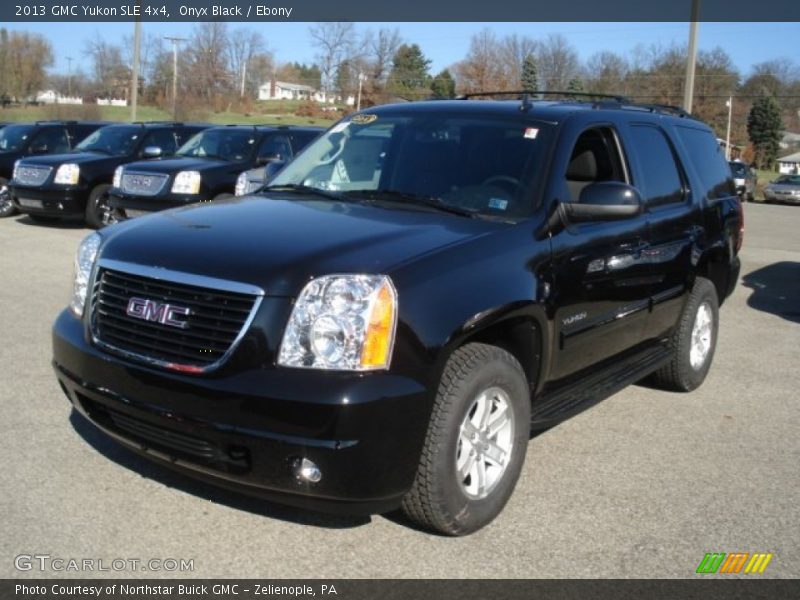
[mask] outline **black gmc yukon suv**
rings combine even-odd
[[[8,183],[12,177],[14,165],[17,160],[31,155],[58,154],[70,151],[78,143],[99,128],[109,124],[105,122],[77,121],[41,121],[33,123],[23,123],[0,125],[0,218],[10,216],[16,213]]]
[[[110,195],[110,209],[105,219],[109,224],[128,218],[189,204],[223,199],[233,195],[244,171],[273,162],[284,163],[321,133],[322,128],[267,125],[248,126],[232,125],[208,129],[192,138],[169,159],[133,163],[117,169]]]
[[[87,237],[78,248],[73,300],[53,325],[54,369],[65,393],[78,411],[115,440],[163,464],[228,487],[299,506],[352,513],[389,511],[401,506],[413,521],[444,534],[465,535],[491,522],[509,499],[521,470],[531,429],[548,427],[643,377],[672,390],[691,391],[704,381],[715,353],[719,306],[737,282],[742,231],[741,207],[725,160],[709,127],[680,111],[616,101],[532,101],[431,101],[371,108],[340,121],[289,163],[258,196],[186,207],[120,223]]]
[[[75,147],[74,151],[70,153],[28,158],[17,162],[12,180],[9,184],[17,211],[28,214],[34,220],[50,220],[56,218],[82,218],[90,227],[102,227],[102,217],[105,213],[114,172],[118,166],[135,160],[170,155],[187,139],[209,125],[166,122],[147,122],[110,125],[97,130]]]

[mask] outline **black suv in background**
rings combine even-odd
[[[55,322],[53,333],[54,368],[62,388],[76,410],[115,440],[163,464],[228,487],[296,505],[343,512],[382,512],[401,507],[414,522],[449,535],[468,534],[492,521],[510,498],[522,468],[531,429],[549,427],[643,377],[667,389],[688,392],[702,384],[714,358],[721,304],[737,284],[743,210],[713,130],[679,109],[634,104],[622,98],[592,101],[531,101],[527,93],[520,101],[429,101],[374,107],[338,122],[283,168],[257,196],[191,206],[120,223],[88,236],[78,248],[72,301]]]
[[[4,127],[0,127],[0,217],[8,217],[16,212],[7,185],[12,176],[15,162],[19,159],[31,155],[56,154],[68,152],[87,136],[99,128],[109,124],[107,122],[75,121],[41,121],[33,123],[8,124]]]
[[[321,128],[261,125],[253,126],[231,125],[207,129],[190,140],[169,159],[132,163],[118,169],[114,176],[114,186],[110,193],[110,210],[107,221],[112,222],[174,207],[226,198],[234,194],[238,178],[245,171],[274,162],[284,163],[322,132]]]
[[[36,220],[80,217],[90,226],[96,228],[102,225],[101,217],[105,212],[114,172],[118,166],[139,159],[171,155],[187,139],[209,125],[166,122],[148,122],[110,125],[97,130],[76,146],[74,152],[19,160],[9,185],[16,208]]]

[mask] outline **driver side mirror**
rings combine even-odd
[[[162,156],[163,151],[162,151],[161,147],[157,146],[148,146],[144,148],[142,155],[145,158],[156,158]]]
[[[558,202],[543,229],[556,233],[569,224],[588,222],[615,221],[635,218],[643,212],[643,201],[639,192],[636,188],[625,183],[614,181],[592,182],[580,192],[579,202]]]

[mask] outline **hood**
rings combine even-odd
[[[172,174],[182,171],[187,171],[192,170],[201,172],[218,169],[230,169],[238,173],[246,169],[250,165],[240,162],[235,163],[216,159],[189,157],[164,157],[166,158],[153,159],[126,164],[125,169],[129,171],[134,171],[151,173]]]
[[[255,197],[239,198],[156,213],[109,227],[101,233],[106,239],[100,257],[258,285],[270,296],[295,296],[311,277],[335,273],[388,273],[393,266],[430,251],[503,229],[506,225],[434,212],[385,208],[295,196],[290,199]]]
[[[24,159],[23,164],[42,165],[56,167],[62,164],[71,163],[82,165],[87,164],[95,164],[99,165],[106,162],[112,164],[117,164],[126,160],[126,156],[110,156],[106,154],[94,152],[74,152],[65,154],[43,155]]]

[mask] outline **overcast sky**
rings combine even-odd
[[[426,56],[432,60],[431,70],[435,73],[463,58],[468,51],[470,36],[487,26],[499,36],[515,33],[542,39],[550,33],[562,33],[574,45],[583,61],[597,51],[606,50],[626,54],[637,45],[687,43],[689,27],[687,23],[571,23],[356,23],[358,31],[383,27],[398,28],[405,41],[419,44]],[[730,56],[745,76],[753,64],[775,58],[790,58],[800,62],[800,22],[783,23],[701,23],[699,27],[699,46],[701,50],[721,46]],[[50,39],[56,59],[54,71],[67,73],[67,56],[73,57],[73,70],[89,71],[90,65],[84,53],[85,39],[100,37],[117,42],[122,36],[132,34],[133,23],[8,23],[3,26],[11,30],[37,31]],[[313,62],[315,53],[308,34],[309,23],[228,23],[230,29],[243,27],[260,31],[278,62]],[[189,23],[142,23],[143,31],[158,35],[190,36],[194,24]]]

